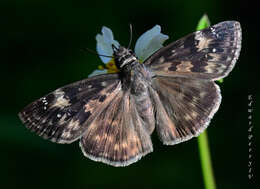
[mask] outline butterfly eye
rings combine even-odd
[[[128,50],[129,54],[134,54],[134,52],[130,49]]]

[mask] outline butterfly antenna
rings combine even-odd
[[[114,58],[111,56],[99,54],[93,50],[89,49],[90,48],[85,48],[85,50],[93,54],[105,57]]]
[[[130,32],[130,38],[129,43],[127,48],[129,49],[131,45],[132,41],[132,24],[130,22],[129,26]]]

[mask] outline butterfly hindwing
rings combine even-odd
[[[148,58],[144,63],[147,66],[157,75],[174,77],[178,76],[182,77],[207,79],[212,80],[216,80],[224,77],[232,70],[239,55],[241,46],[241,28],[239,22],[233,21],[225,21],[202,30],[190,34],[162,48]]]
[[[217,110],[220,104],[221,98],[219,88],[213,81],[196,80],[188,78],[175,78],[157,77],[153,79],[152,89],[150,87],[150,92],[155,106],[156,112],[156,128],[160,138],[164,144],[170,145],[180,143],[200,134],[207,126],[210,120],[213,116]]]
[[[58,89],[39,99],[25,107],[19,114],[19,116],[28,129],[45,138],[58,143],[70,143],[78,139],[86,129],[88,125],[86,123],[91,121],[105,105],[108,96],[115,96],[118,91],[120,81],[117,74],[107,74],[105,75],[100,75],[71,84]]]
[[[100,114],[89,126],[82,137],[80,141],[80,145],[83,152],[85,156],[95,161],[99,161],[115,166],[126,166],[139,160],[140,158],[153,150],[149,131],[145,127],[142,119],[136,107],[135,101],[130,93],[122,90],[118,94],[115,98],[113,98],[109,104]]]

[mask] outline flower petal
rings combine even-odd
[[[103,70],[94,70],[90,75],[89,73],[88,77],[92,77],[97,75],[106,74],[107,72],[107,70],[105,69]]]
[[[119,47],[119,43],[115,40],[114,39],[113,35],[112,30],[104,26],[102,28],[102,34],[97,34],[96,37],[97,44],[96,49],[97,49],[97,53],[102,55],[111,56],[113,55],[112,44],[113,44],[117,47]],[[112,58],[101,56],[100,55],[101,60],[105,63],[109,62],[111,59]]]
[[[143,61],[163,46],[164,41],[168,39],[169,38],[168,36],[161,33],[161,28],[158,24],[151,29],[142,34],[138,39],[135,46],[135,52],[138,58],[142,61]]]

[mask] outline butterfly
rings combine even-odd
[[[97,75],[62,87],[48,94],[25,107],[18,115],[27,128],[44,138],[57,143],[70,143],[79,140],[80,146],[85,156],[95,161],[99,161],[114,166],[127,166],[137,161],[142,157],[153,151],[151,136],[155,129],[162,143],[166,145],[173,145],[190,139],[198,135],[205,130],[213,116],[218,109],[221,101],[221,94],[218,86],[214,81],[226,77],[233,68],[239,56],[241,45],[241,28],[238,21],[225,21],[199,31],[190,34],[161,48],[141,63],[129,48],[113,46],[113,54],[119,73]]]

